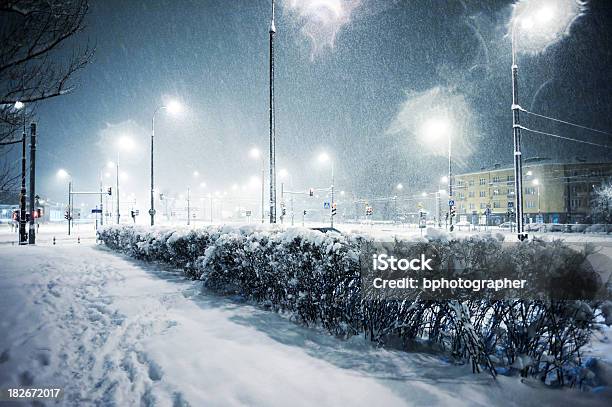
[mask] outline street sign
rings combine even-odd
[[[91,209],[91,213],[94,214],[100,213],[100,214],[102,213],[102,209],[94,208],[96,209]]]
[[[330,209],[330,202],[324,202],[323,206],[325,210],[326,209]]]
[[[453,206],[455,205],[455,201],[453,200],[449,200],[448,203],[449,206]]]

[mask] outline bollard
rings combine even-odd
[[[56,245],[56,238],[54,235],[53,240],[53,245]]]

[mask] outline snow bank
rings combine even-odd
[[[520,300],[473,300],[465,301],[383,300],[366,296],[362,290],[360,253],[373,239],[363,235],[326,234],[302,228],[282,230],[253,227],[212,226],[200,229],[171,229],[130,226],[109,226],[98,231],[98,238],[108,246],[139,259],[164,262],[183,269],[190,278],[201,279],[206,287],[223,294],[239,295],[276,311],[287,313],[304,325],[319,325],[335,336],[345,338],[361,334],[372,341],[405,349],[424,343],[446,352],[456,361],[471,362],[474,371],[486,370],[492,373],[532,375],[551,385],[580,384],[596,385],[594,377],[580,359],[581,348],[588,343],[595,320],[601,313],[598,303],[582,301]],[[559,241],[549,242],[534,240],[514,245],[503,245],[503,235],[478,235],[461,239],[445,234],[430,235],[415,242],[421,252],[438,256],[440,262],[455,270],[485,270],[487,274],[494,275],[501,270],[527,275],[531,273],[586,273],[586,252],[575,251]]]

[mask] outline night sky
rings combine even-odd
[[[452,113],[457,171],[474,170],[497,163],[512,163],[510,41],[507,35],[511,1],[355,1],[339,0],[331,2],[345,7],[340,16],[325,8],[317,21],[294,1],[286,0],[277,7],[276,66],[277,164],[292,173],[296,189],[328,185],[328,172],[315,163],[315,156],[324,149],[336,158],[337,188],[361,194],[388,194],[399,181],[411,190],[437,189],[437,179],[446,172],[446,143],[433,147],[422,142],[410,126],[441,106]],[[237,0],[211,1],[92,1],[86,30],[68,45],[94,44],[97,49],[93,63],[78,74],[79,86],[72,94],[38,104],[40,187],[53,200],[64,200],[65,183],[54,176],[60,167],[72,172],[78,190],[97,187],[98,173],[108,160],[115,160],[115,139],[125,133],[137,142],[135,151],[122,153],[120,160],[129,176],[123,191],[134,192],[147,209],[149,136],[152,112],[168,98],[178,98],[189,108],[178,118],[162,112],[156,118],[156,160],[157,182],[160,190],[177,194],[206,180],[209,191],[225,190],[235,183],[243,185],[259,173],[259,164],[247,154],[255,144],[266,151],[268,135],[268,34],[270,10],[269,1]],[[539,54],[519,54],[520,102],[526,109],[612,132],[611,39],[612,1],[590,1],[584,15],[577,19],[566,37]],[[610,150],[525,133],[523,140],[524,157],[542,156],[558,160],[581,156],[594,161],[612,160]],[[612,137],[525,117],[525,123],[537,129],[609,145]],[[191,176],[195,169],[201,174],[197,181]],[[332,17],[333,24],[317,24]]]

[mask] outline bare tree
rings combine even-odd
[[[65,48],[68,40],[85,29],[84,20],[89,8],[88,0],[0,0],[0,157],[6,163],[0,166],[0,190],[11,190],[15,185],[17,168],[13,168],[7,160],[11,150],[10,143],[21,138],[21,128],[33,113],[36,102],[55,97],[71,92],[75,87],[74,74],[90,62],[93,56],[94,49],[90,46]],[[17,101],[24,103],[27,107],[27,111],[17,111],[14,106]]]

